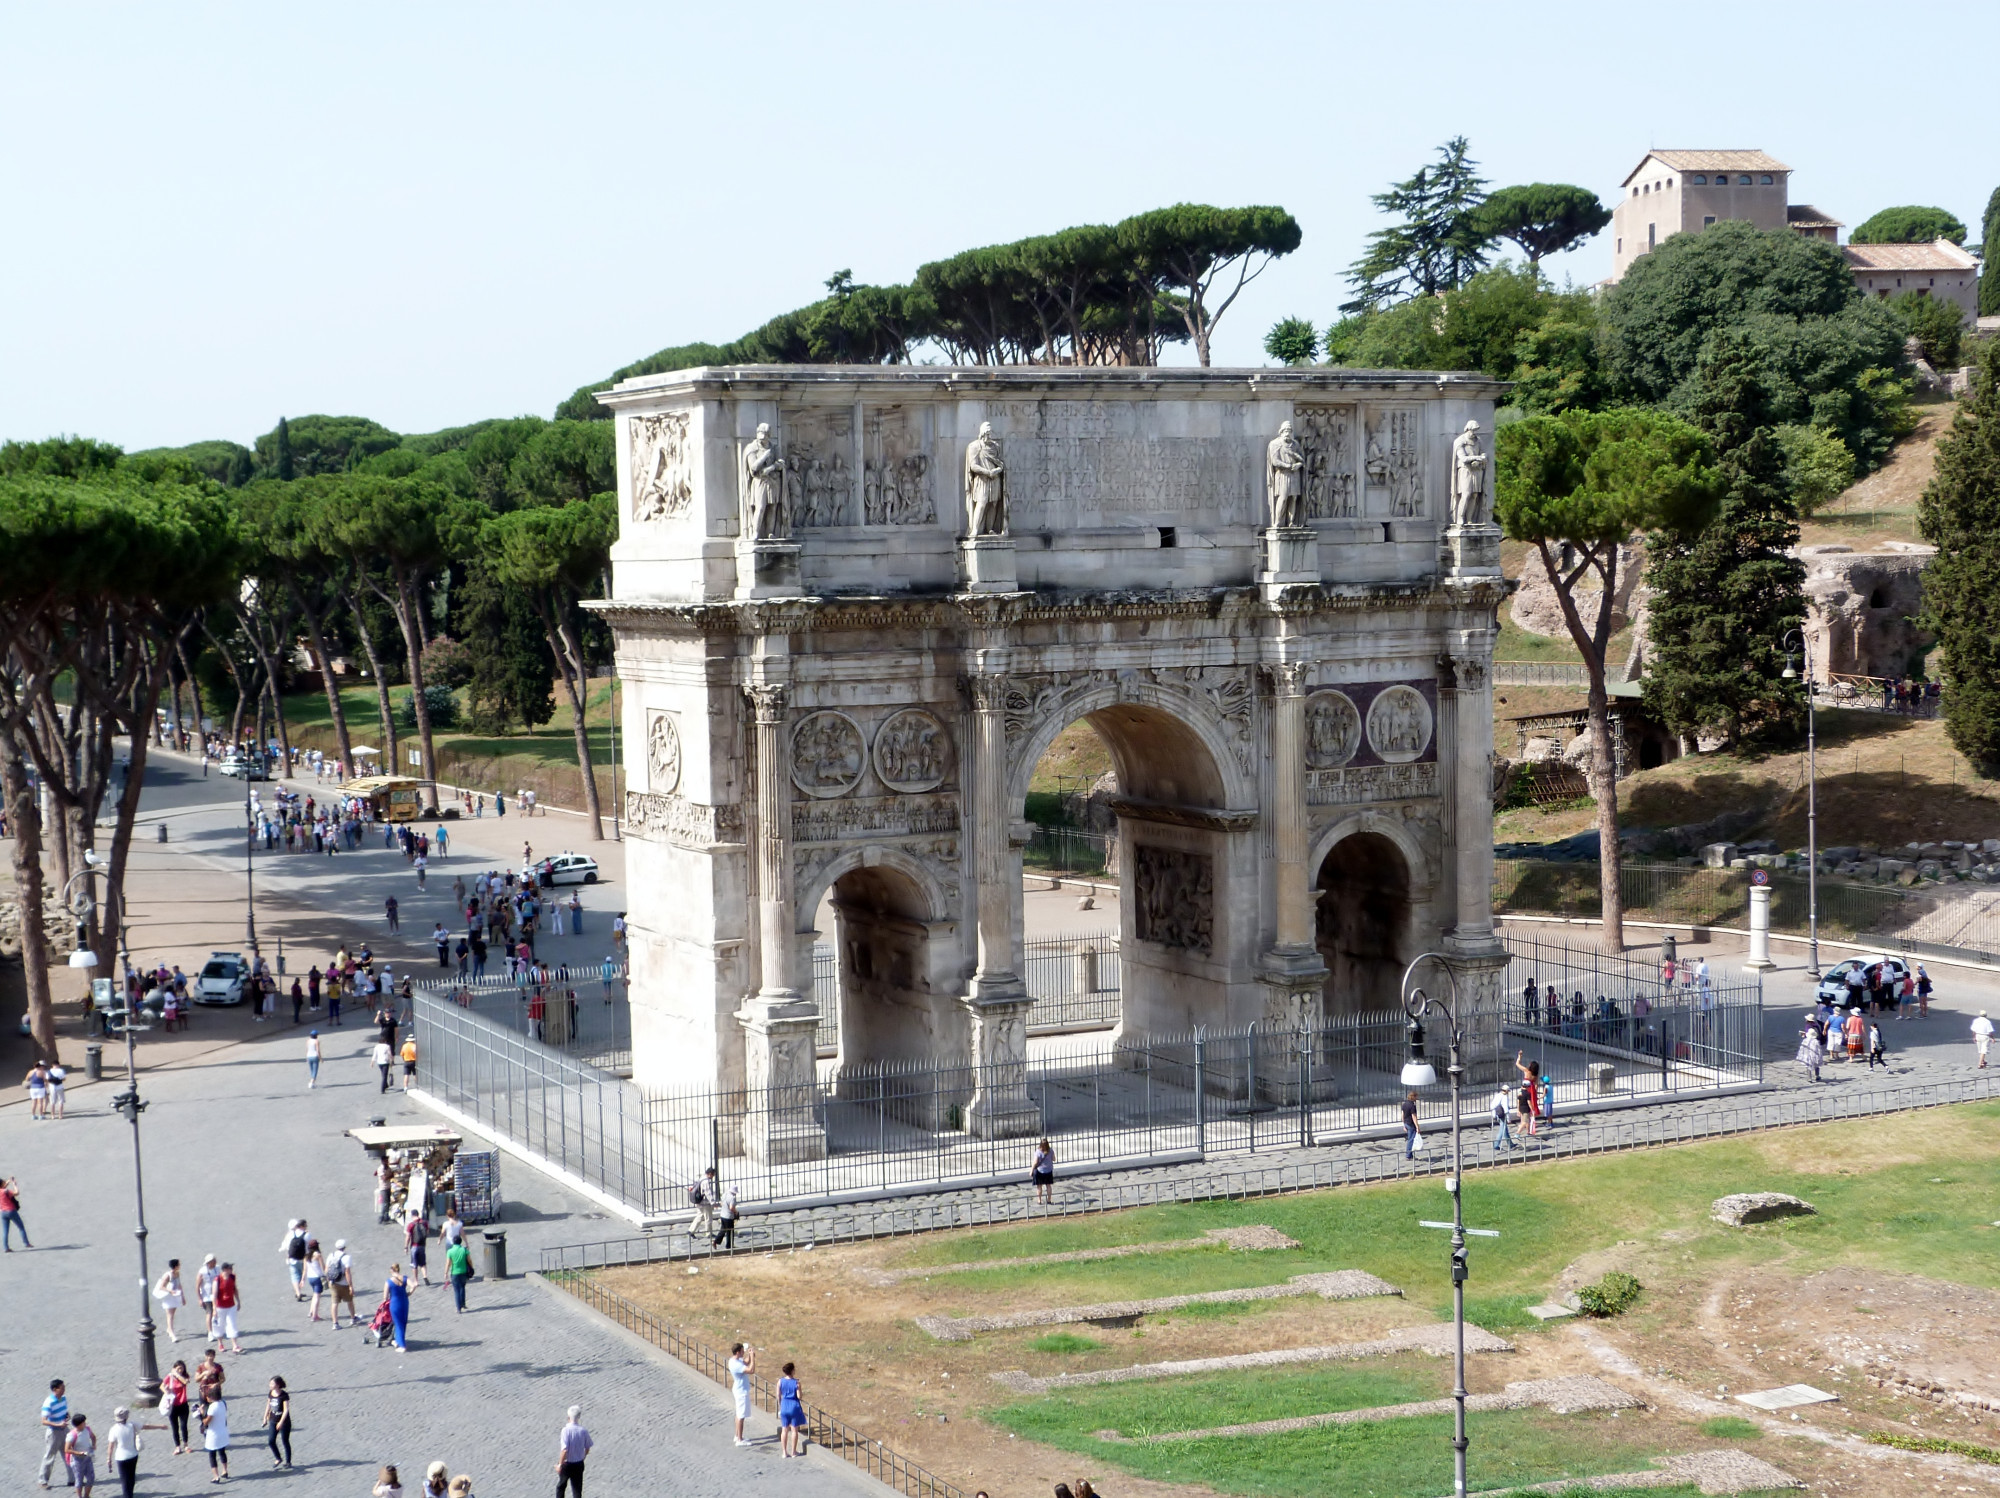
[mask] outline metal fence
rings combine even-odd
[[[737,1238],[736,1253],[894,1237],[949,1228],[993,1226],[1162,1205],[1241,1199],[1442,1174],[1452,1169],[1448,1151],[1430,1150],[1409,1161],[1398,1151],[1343,1155],[1308,1154],[1265,1165],[1242,1165],[1131,1180],[1093,1180],[1086,1191],[1058,1187],[1053,1204],[1041,1206],[1027,1190],[819,1207],[748,1219]],[[1507,1154],[1467,1149],[1463,1162],[1469,1172],[1568,1157],[1676,1145],[1778,1128],[1804,1126],[1982,1101],[2000,1096],[2000,1072],[1945,1082],[1903,1083],[1852,1091],[1812,1090],[1737,1102],[1723,1099],[1697,1110],[1584,1115],[1543,1136],[1534,1152]],[[545,1248],[540,1255],[544,1274],[679,1260],[698,1250],[687,1232],[675,1231]]]
[[[1103,875],[1110,866],[1116,840],[1112,835],[1071,827],[1036,824],[1031,828],[1029,841],[1023,852],[1023,866],[1044,873],[1071,875]]]
[[[474,980],[444,979],[424,982],[418,986],[430,998],[471,1012],[607,1072],[629,1074],[631,1067],[631,1015],[625,975],[621,968],[608,982],[596,964],[551,968],[544,979],[525,971],[512,978],[503,975]]]
[[[963,1490],[854,1428],[817,1405],[804,1403],[806,1439],[835,1453],[896,1492],[912,1498],[964,1498]],[[729,1385],[728,1357],[584,1274],[548,1271],[551,1283],[719,1384]],[[763,1375],[750,1376],[753,1402],[775,1414],[778,1406],[776,1385]]]
[[[1866,885],[1823,877],[1818,882],[1819,935],[1826,938],[1865,942],[1899,952],[2000,962],[2000,892],[1975,887],[1912,889]],[[1627,919],[1673,925],[1741,927],[1746,924],[1751,870],[1625,862],[1619,872]],[[1494,860],[1495,911],[1597,919],[1602,913],[1597,861]],[[1766,870],[1771,896],[1771,930],[1800,936],[1808,933],[1811,891],[1804,872]]]
[[[1023,943],[1023,978],[1035,1004],[1028,1017],[1030,1034],[1052,1034],[1115,1027],[1121,1018],[1122,964],[1118,938],[1111,933],[1040,938]],[[813,947],[813,999],[820,1015],[815,1044],[821,1058],[837,1055],[839,1044],[839,960],[834,945],[822,942]]]
[[[1589,684],[1585,667],[1579,662],[1542,662],[1496,661],[1492,664],[1493,684],[1499,686],[1542,686],[1584,688]]]
[[[646,1202],[658,1173],[651,1161],[641,1093],[630,1081],[538,1041],[501,1019],[428,992],[413,995],[413,1017],[421,1060],[422,1088],[510,1142],[631,1205]]]

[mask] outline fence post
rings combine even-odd
[[[1205,1027],[1197,1027],[1194,1032],[1195,1115],[1198,1153],[1202,1159],[1206,1160],[1205,1053]]]

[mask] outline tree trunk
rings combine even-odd
[[[346,601],[376,684],[383,743],[384,764],[392,770],[396,761],[398,748],[389,689],[372,637],[364,618],[357,598],[349,594]],[[346,767],[350,778],[357,773],[359,767],[350,761]]]
[[[18,743],[10,732],[0,732],[0,788],[4,790],[13,842],[13,876],[21,911],[22,953],[28,1017],[37,1057],[50,1062],[57,1058],[52,999],[48,973],[50,953],[43,921],[44,880],[41,864],[41,820]]]
[[[103,906],[102,947],[98,952],[100,963],[110,966],[121,944],[126,915],[124,886],[149,747],[143,733],[130,732],[130,766],[116,808],[107,875],[107,898]],[[130,723],[133,727],[157,716],[157,705],[170,664],[163,649],[148,677],[134,689]],[[117,977],[122,986],[124,973],[120,965]]]
[[[406,570],[399,566],[392,573],[395,585],[394,593],[389,599],[393,606],[408,654],[413,706],[422,757],[422,777],[426,785],[429,814],[436,815],[438,810],[433,739],[421,661],[422,647],[418,626],[417,612],[420,606],[414,581]]]
[[[588,684],[587,667],[572,625],[566,614],[559,616],[547,598],[538,596],[537,605],[542,617],[549,646],[557,661],[564,686],[570,700],[578,761],[581,772],[585,805],[593,841],[603,841],[601,805],[587,733]]]
[[[289,732],[282,705],[278,662],[255,626],[255,621],[246,609],[239,609],[238,618],[257,658],[264,677],[263,694],[259,707],[260,753],[263,749],[264,699],[268,699],[269,710],[276,726],[284,759],[284,769],[288,774],[291,766]],[[283,620],[279,631],[283,633]]]
[[[207,753],[207,730],[202,726],[207,716],[199,682],[192,671],[185,650],[185,640],[176,642],[176,650],[183,674],[188,682],[192,702],[193,720],[192,740],[196,745],[201,756],[205,761]]]
[[[322,677],[336,742],[336,751],[341,762],[351,774],[351,740],[342,701],[325,644],[324,631],[320,611],[310,604],[303,589],[294,582],[292,586],[295,600],[306,623],[308,649]]]

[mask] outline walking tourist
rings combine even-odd
[[[162,1404],[168,1417],[170,1434],[174,1442],[175,1454],[186,1454],[190,1449],[190,1402],[191,1382],[187,1367],[183,1360],[176,1360],[168,1374],[162,1380],[163,1399]]]
[[[717,1215],[717,1228],[711,1243],[712,1249],[727,1245],[733,1252],[735,1231],[739,1214],[737,1188],[732,1184],[722,1190]]]
[[[317,1323],[320,1319],[320,1307],[327,1288],[324,1256],[317,1239],[308,1242],[304,1270],[305,1284],[310,1296],[309,1321]]]
[[[241,1293],[232,1262],[224,1261],[220,1267],[215,1288],[215,1322],[212,1339],[219,1346],[226,1338],[233,1353],[241,1355],[238,1327],[238,1314],[241,1308]]]
[[[1031,1184],[1036,1194],[1038,1204],[1052,1204],[1052,1193],[1055,1174],[1055,1157],[1052,1144],[1046,1137],[1039,1141],[1031,1167]]]
[[[305,1221],[294,1219],[289,1222],[287,1232],[281,1244],[281,1255],[284,1261],[294,1294],[295,1303],[303,1299],[304,1264],[307,1253],[308,1236]]]
[[[1516,1067],[1522,1078],[1520,1093],[1520,1111],[1524,1132],[1529,1138],[1537,1135],[1537,1119],[1541,1078],[1540,1062],[1523,1062],[1523,1052],[1517,1050]]]
[[[1928,1017],[1928,1001],[1933,989],[1932,981],[1923,964],[1919,963],[1916,969],[1916,991],[1918,1003],[1918,1018]]]
[[[696,1213],[696,1218],[690,1229],[691,1236],[697,1231],[703,1236],[713,1237],[715,1228],[714,1218],[720,1197],[715,1166],[710,1166],[705,1172],[703,1178],[689,1188],[689,1197]]]
[[[1871,1022],[1868,1028],[1868,1064],[1871,1071],[1878,1065],[1886,1067],[1886,1054],[1881,1030],[1878,1023]]]
[[[94,1459],[97,1447],[97,1437],[88,1424],[87,1416],[80,1412],[71,1416],[71,1428],[64,1440],[64,1454],[69,1469],[71,1485],[77,1489],[79,1498],[88,1498],[95,1481]]]
[[[380,1076],[380,1092],[386,1094],[390,1081],[390,1072],[394,1054],[388,1041],[379,1039],[372,1046],[371,1060],[378,1069]]]
[[[372,1498],[402,1498],[403,1492],[397,1468],[393,1465],[384,1465],[380,1470],[377,1480],[372,1490]]]
[[[1407,1093],[1401,1105],[1401,1116],[1405,1141],[1405,1159],[1412,1159],[1417,1149],[1421,1147],[1422,1142],[1418,1119],[1418,1094],[1412,1090]]]
[[[732,1345],[727,1367],[733,1396],[735,1445],[742,1448],[750,1444],[745,1435],[745,1424],[751,1413],[751,1379],[756,1372],[755,1350],[743,1342]]]
[[[180,1261],[173,1257],[154,1284],[152,1292],[154,1298],[162,1306],[170,1341],[178,1342],[176,1318],[178,1312],[185,1304],[185,1293],[181,1282]]]
[[[781,1454],[786,1457],[806,1455],[805,1419],[800,1392],[800,1384],[795,1375],[795,1364],[788,1361],[782,1365],[782,1376],[778,1386],[779,1406],[778,1414],[781,1438]]]
[[[197,1274],[197,1300],[203,1311],[205,1336],[213,1342],[215,1314],[214,1303],[215,1287],[219,1272],[216,1255],[207,1254]]]
[[[4,1241],[5,1252],[12,1252],[11,1239],[17,1229],[23,1240],[24,1248],[32,1248],[20,1210],[20,1190],[17,1180],[11,1177],[0,1177],[0,1241]]]
[[[434,1461],[428,1466],[422,1492],[425,1498],[447,1498],[449,1482],[447,1465],[441,1461]]]
[[[428,1285],[426,1243],[429,1233],[427,1221],[420,1212],[411,1211],[406,1222],[405,1233],[413,1279],[417,1285]]]
[[[1981,1010],[1970,1026],[1974,1038],[1979,1068],[1986,1068],[1988,1064],[1988,1055],[1995,1028],[1986,1010]]]
[[[359,1323],[353,1296],[353,1266],[351,1256],[347,1253],[345,1239],[337,1239],[331,1256],[326,1262],[326,1278],[332,1297],[332,1327],[337,1331],[340,1327],[341,1307],[345,1304],[351,1325]]]
[[[402,1068],[402,1090],[407,1093],[415,1084],[417,1072],[418,1047],[413,1034],[405,1038],[401,1048],[400,1057]]]
[[[308,1070],[308,1090],[315,1088],[322,1057],[322,1049],[318,1029],[312,1029],[309,1034],[306,1044],[306,1059]]]
[[[268,1430],[268,1442],[273,1468],[289,1469],[293,1466],[292,1435],[292,1405],[286,1382],[282,1377],[273,1376],[268,1386],[263,1419],[259,1427]]]
[[[108,1455],[119,1480],[122,1498],[134,1498],[139,1454],[143,1446],[140,1423],[134,1420],[128,1407],[114,1408],[114,1422],[106,1432]]]
[[[1847,1057],[1850,1062],[1861,1059],[1865,1035],[1865,1028],[1860,1007],[1854,1007],[1850,1011],[1843,1027]]]
[[[463,1314],[466,1309],[466,1287],[472,1276],[471,1253],[463,1239],[459,1237],[450,1241],[446,1254],[446,1267],[453,1291],[456,1313]]]
[[[48,1074],[44,1064],[37,1059],[31,1066],[24,1081],[30,1103],[30,1120],[40,1120],[47,1116]]]
[[[1494,1122],[1493,1151],[1498,1152],[1504,1148],[1510,1149],[1515,1147],[1509,1124],[1510,1101],[1506,1090],[1503,1086],[1495,1092],[1491,1105],[1491,1110]]]
[[[221,1397],[226,1380],[226,1372],[219,1363],[216,1348],[207,1348],[194,1371],[195,1399],[198,1406],[203,1406]]]
[[[391,894],[385,900],[385,911],[387,919],[388,928],[391,933],[399,932],[399,909],[397,899]]]
[[[1820,1073],[1824,1057],[1821,1023],[1812,1012],[1807,1011],[1807,1020],[1795,1058],[1804,1070],[1809,1081],[1817,1083],[1822,1080]]]
[[[228,1477],[228,1454],[230,1442],[227,1403],[218,1397],[203,1406],[200,1423],[211,1472],[211,1483],[219,1483]]]
[[[581,1424],[582,1407],[573,1404],[567,1409],[566,1422],[559,1435],[559,1452],[556,1467],[558,1482],[556,1498],[563,1498],[566,1488],[573,1498],[583,1498],[583,1482],[585,1463],[594,1445],[590,1432]]]
[[[58,1378],[51,1381],[49,1394],[41,1405],[40,1422],[44,1429],[45,1447],[38,1478],[40,1488],[46,1490],[51,1486],[49,1479],[56,1466],[65,1457],[64,1444],[69,1428],[70,1413],[64,1380]]]
[[[400,1264],[392,1264],[385,1282],[385,1296],[393,1328],[395,1345],[399,1351],[407,1351],[407,1327],[409,1315],[409,1288]]]

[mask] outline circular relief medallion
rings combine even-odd
[[[894,713],[877,729],[872,758],[879,779],[891,790],[908,793],[930,791],[940,784],[947,774],[950,748],[948,733],[943,724],[929,712],[912,708]]]
[[[681,773],[681,745],[676,723],[671,713],[657,712],[651,715],[648,726],[646,746],[649,790],[656,794],[667,794],[676,791]]]
[[[1308,769],[1327,769],[1346,765],[1358,750],[1361,740],[1361,722],[1358,710],[1346,693],[1335,690],[1323,690],[1308,696],[1304,709],[1304,754]]]
[[[860,779],[866,762],[863,735],[853,720],[842,713],[828,710],[809,714],[792,731],[791,772],[795,784],[810,797],[825,798],[839,796],[853,789]]]
[[[1425,750],[1431,739],[1433,720],[1430,706],[1421,693],[1406,685],[1394,685],[1380,692],[1371,704],[1367,718],[1368,740],[1375,753],[1386,763],[1406,763],[1416,760]]]

